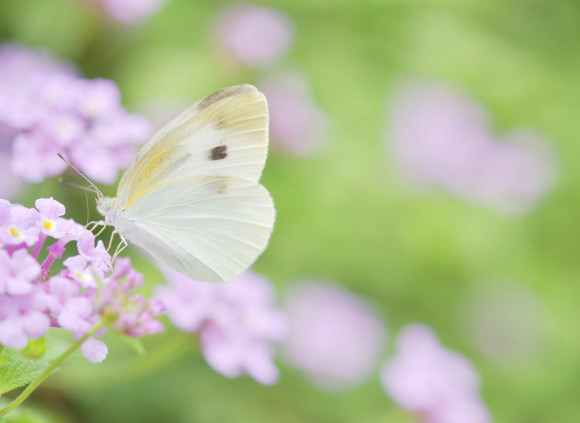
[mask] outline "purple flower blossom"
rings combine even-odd
[[[46,292],[51,294],[47,298],[47,309],[51,317],[57,318],[62,312],[64,308],[71,299],[76,298],[83,295],[83,293],[81,285],[77,283],[70,283],[70,279],[64,275],[57,275],[49,279],[44,286]]]
[[[478,391],[479,380],[475,369],[465,358],[444,348],[430,328],[416,324],[405,327],[397,338],[396,355],[384,366],[381,377],[385,391],[401,406],[417,415],[422,423],[488,423],[490,419],[486,409],[480,398]]]
[[[22,295],[16,295],[0,294],[0,344],[12,348],[20,349],[26,346],[29,339],[33,339],[41,337],[50,327],[50,318],[44,311],[47,305],[48,297],[42,289],[37,289]]]
[[[275,308],[275,294],[273,288],[265,278],[248,271],[229,282],[221,284],[194,281],[168,268],[165,273],[169,282],[167,286],[158,289],[155,294],[166,306],[168,315],[177,328],[187,332],[199,332],[204,356],[209,364],[217,371],[228,377],[233,378],[245,372],[262,384],[271,385],[279,379],[278,371],[274,364],[274,350],[272,342],[281,340],[285,333],[285,320],[280,311]]]
[[[166,0],[86,0],[100,8],[114,19],[124,24],[138,24],[145,20],[146,18],[155,13],[163,6]]]
[[[94,269],[99,277],[104,277],[110,268],[111,264],[111,258],[105,248],[103,243],[99,240],[95,246],[95,237],[91,232],[83,231],[81,235],[77,238],[78,242],[77,246],[79,255],[91,263]]]
[[[341,287],[323,281],[309,281],[296,284],[291,290],[285,302],[284,309],[288,315],[289,333],[283,345],[285,358],[293,365],[307,374],[313,382],[322,387],[330,389],[344,389],[361,382],[369,376],[377,362],[385,344],[386,328],[370,306],[362,299]]]
[[[67,169],[67,164],[56,155],[65,150],[56,144],[52,144],[42,133],[21,133],[14,138],[12,142],[12,152],[13,156],[11,168],[13,172],[25,181],[35,183],[41,182],[47,177],[57,175],[62,173]],[[75,160],[75,165],[79,165],[78,160]]]
[[[283,56],[291,45],[293,28],[290,19],[283,13],[269,8],[247,4],[235,4],[224,11],[219,18],[216,29],[216,39],[224,53],[233,59],[250,67],[260,67],[275,62]]]
[[[92,337],[86,340],[81,346],[81,351],[84,356],[90,361],[94,363],[98,363],[103,361],[106,357],[108,353],[108,348],[103,342]]]
[[[41,237],[45,237],[49,236],[56,239],[62,238],[64,236],[73,228],[74,222],[60,217],[65,214],[65,209],[63,205],[51,199],[38,199],[35,203],[36,208],[39,212]]]
[[[96,324],[99,316],[94,313],[93,300],[79,292],[79,296],[75,296],[68,299],[58,314],[58,319],[57,319],[59,326],[70,331],[79,337],[88,332],[94,324]]]
[[[97,287],[97,281],[94,274],[91,266],[89,260],[85,257],[79,255],[77,256],[69,257],[62,263],[69,269],[69,277],[79,282],[82,287],[87,288],[93,288]]]
[[[61,174],[68,166],[56,155],[60,152],[89,177],[99,182],[108,183],[114,182],[120,169],[124,169],[135,152],[137,145],[148,138],[151,127],[144,117],[127,113],[120,104],[120,92],[112,81],[99,79],[89,80],[78,77],[70,67],[60,64],[45,52],[27,50],[14,44],[0,45],[0,128],[2,151],[8,150],[12,153],[11,170],[27,182],[41,182],[44,178]]]
[[[33,288],[33,283],[40,273],[40,265],[24,250],[15,251],[11,256],[4,250],[0,250],[0,275],[2,275],[0,279],[0,294],[17,295],[22,295],[30,293]]]
[[[0,70],[1,79],[7,84],[1,88],[4,90],[8,90],[24,78],[31,79],[41,74],[59,75],[66,74],[74,74],[76,70],[72,66],[60,62],[54,59],[52,55],[46,51],[32,51],[23,48],[16,43],[6,43],[0,49],[0,55],[4,65]],[[38,71],[42,68],[42,72]]]
[[[130,258],[121,258],[117,260],[115,269],[100,292],[100,315],[114,315],[113,327],[119,332],[134,337],[140,337],[149,334],[163,333],[164,326],[154,318],[165,311],[157,299],[148,303],[144,297],[132,292],[134,288],[142,286],[143,276],[132,268]]]
[[[389,107],[391,127],[389,135],[390,148],[403,174],[417,185],[441,187],[475,202],[481,203],[505,211],[520,212],[529,210],[541,199],[552,185],[554,178],[554,158],[544,141],[530,131],[519,130],[500,138],[491,133],[489,120],[482,108],[472,100],[455,92],[447,87],[427,84],[417,84],[397,94]]]
[[[40,228],[38,227],[39,215],[37,211],[33,209],[28,209],[21,206],[12,206],[6,200],[0,199],[0,215],[3,215],[2,225],[0,227],[0,246],[7,245],[17,246],[23,244],[29,246],[33,245],[39,239]]]
[[[83,338],[99,321],[121,333],[136,337],[162,332],[163,326],[154,318],[164,311],[157,300],[148,301],[140,295],[134,293],[134,288],[140,286],[143,277],[131,267],[129,259],[119,259],[111,272],[111,257],[105,249],[101,241],[96,243],[93,234],[73,221],[62,218],[65,212],[64,206],[51,198],[36,200],[36,209],[29,209],[0,199],[0,320],[0,344],[17,349],[25,347],[29,339],[40,338],[52,326],[70,331],[76,339]],[[83,343],[81,350],[87,359],[96,363],[105,358],[107,351],[106,345],[92,337]],[[71,256],[63,262],[64,268],[53,275],[54,263],[62,257],[70,242],[76,242],[77,255]],[[104,334],[102,329],[95,336]],[[39,263],[40,256],[46,257]]]
[[[270,133],[273,143],[294,154],[301,155],[313,154],[318,149],[327,129],[326,115],[315,105],[311,97],[308,86],[304,78],[297,74],[289,74],[269,78],[260,83],[260,88],[267,98],[270,112]]]

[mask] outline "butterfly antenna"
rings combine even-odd
[[[93,192],[97,194],[98,195],[99,193],[91,186],[83,186],[66,181],[61,177],[59,177],[58,182],[63,185],[69,186],[83,190],[85,192],[86,212],[87,222],[89,222],[90,216],[90,209],[89,205],[88,192]]]
[[[91,191],[95,192],[99,198],[103,197],[102,193],[94,183],[76,167],[69,161],[60,153],[56,154],[69,166],[74,170],[84,179],[89,183]],[[68,185],[87,190],[89,188],[85,187],[82,187],[71,183],[62,181],[62,183]]]
[[[90,220],[90,209],[89,204],[88,193],[89,189],[85,190],[85,194],[86,212],[86,218],[87,224]]]
[[[58,177],[58,182],[63,185],[72,187],[80,189],[86,192],[96,192],[94,187],[92,186],[84,186],[76,184],[66,180],[65,181],[63,177]]]

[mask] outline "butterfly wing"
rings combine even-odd
[[[250,85],[240,85],[217,91],[196,103],[163,128],[144,145],[127,168],[118,186],[117,201],[122,208],[127,208],[135,198],[155,186],[166,181],[188,175],[220,175],[246,178],[258,182],[265,164],[268,142],[268,113],[266,99],[256,88]]]
[[[125,235],[129,241],[139,246],[151,255],[176,270],[196,280],[217,282],[229,280],[250,266],[266,246],[272,230],[275,213],[271,197],[263,186],[249,179],[209,175],[211,176],[185,176],[164,183],[138,197],[127,211],[127,216],[133,223],[130,231]]]

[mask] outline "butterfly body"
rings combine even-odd
[[[266,99],[254,86],[245,85],[223,89],[210,95],[192,106],[163,128],[142,147],[125,172],[119,183],[116,198],[100,197],[97,207],[107,224],[114,226],[119,234],[130,243],[135,244],[166,265],[194,279],[205,281],[223,281],[231,279],[251,265],[266,246],[273,227],[275,212],[272,200],[266,189],[258,182],[266,159],[268,139],[268,119]]]
[[[135,219],[128,218],[126,211],[118,207],[116,203],[116,198],[106,197],[101,197],[97,203],[97,210],[104,216],[106,225],[115,227],[117,232],[127,240],[131,240],[131,230],[135,224]]]

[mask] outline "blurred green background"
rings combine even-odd
[[[580,224],[577,213],[580,208],[580,3],[575,1],[527,0],[333,1],[288,0],[257,3],[285,12],[294,23],[294,44],[276,68],[300,70],[309,82],[314,100],[327,115],[330,127],[323,152],[307,158],[271,152],[262,181],[272,194],[277,208],[277,223],[269,246],[254,268],[274,282],[281,297],[291,282],[307,276],[339,282],[377,305],[392,337],[405,323],[422,322],[434,328],[445,346],[468,357],[481,375],[482,396],[496,422],[578,422],[580,414],[580,282]],[[210,369],[193,346],[181,338],[160,336],[146,343],[150,354],[138,359],[129,347],[111,344],[111,356],[101,365],[90,365],[76,357],[35,396],[36,404],[52,411],[55,421],[102,422],[412,422],[411,418],[384,394],[377,376],[350,390],[333,394],[312,386],[302,375],[281,363],[282,379],[275,387],[264,387],[246,377],[230,381]],[[521,126],[530,127],[543,134],[557,153],[559,176],[551,191],[530,214],[514,215],[475,205],[437,189],[417,196],[402,184],[385,147],[385,107],[394,86],[407,76],[421,76],[452,83],[476,98],[488,111],[497,132]],[[217,89],[240,83],[255,83],[266,72],[224,65],[212,42],[211,29],[219,12],[231,2],[172,0],[140,26],[127,27],[98,19],[81,0],[0,0],[0,39],[52,50],[59,58],[76,63],[87,78],[108,77],[119,85],[129,111],[166,99],[182,99],[191,103]],[[501,280],[522,285],[539,297],[545,307],[548,333],[540,352],[529,358],[506,363],[488,358],[474,347],[464,323],[465,304],[476,289]],[[65,195],[62,188],[49,184],[31,187],[17,200],[29,206],[37,195]],[[160,274],[137,254],[135,266],[151,284],[161,280]],[[67,212],[84,220],[84,198],[81,194],[78,211],[67,204]]]

